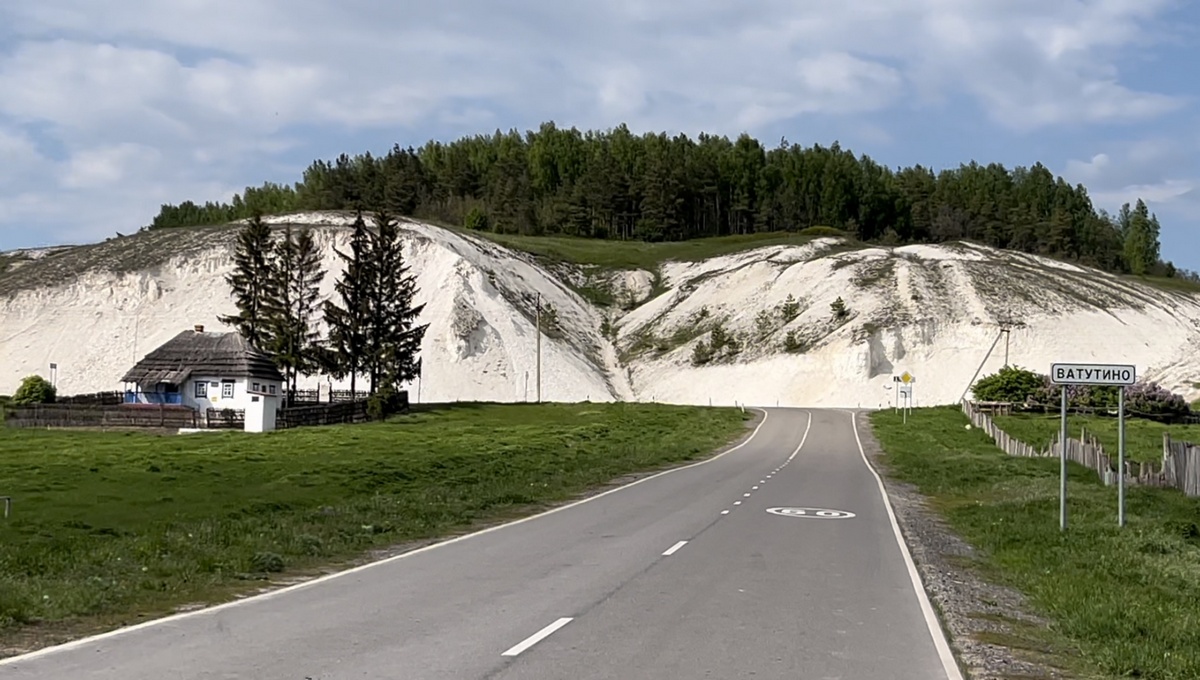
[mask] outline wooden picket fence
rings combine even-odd
[[[1126,484],[1178,489],[1190,497],[1200,497],[1200,445],[1172,441],[1168,433],[1164,433],[1163,460],[1159,463],[1126,461],[1124,473]],[[1008,455],[1035,458],[1058,458],[1062,447],[1056,437],[1044,450],[1014,438],[995,424],[992,418],[971,402],[963,400],[962,410],[974,426],[982,430]],[[1096,438],[1092,436],[1081,439],[1068,438],[1065,457],[1070,461],[1095,471],[1106,485],[1115,485],[1117,481],[1117,464],[1114,457],[1109,456]]]
[[[84,404],[38,404],[9,409],[4,425],[8,427],[25,428],[159,428],[172,429],[197,427],[197,412],[189,407],[157,404],[90,405]]]

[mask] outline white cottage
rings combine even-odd
[[[203,416],[210,409],[234,409],[246,413],[246,431],[273,430],[283,391],[284,378],[269,356],[249,343],[237,332],[221,333],[205,332],[203,326],[198,325],[192,330],[182,332],[148,354],[124,375],[123,380],[126,384],[125,403],[174,404],[194,408]]]

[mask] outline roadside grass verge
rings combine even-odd
[[[1155,462],[1162,460],[1163,433],[1168,431],[1173,439],[1200,443],[1200,425],[1168,425],[1148,420],[1126,417],[1126,456],[1130,461]],[[1041,414],[1016,414],[1009,416],[993,416],[994,422],[1012,436],[1036,447],[1045,448],[1058,435],[1061,421],[1058,413]],[[1077,438],[1085,431],[1096,437],[1115,462],[1118,451],[1118,423],[1116,417],[1099,417],[1068,414],[1069,436]]]
[[[432,407],[382,423],[304,428],[261,435],[233,432],[191,435],[0,429],[0,494],[14,497],[13,514],[0,525],[0,647],[11,647],[37,627],[91,630],[167,613],[182,605],[217,602],[263,587],[268,579],[293,578],[362,557],[371,549],[454,534],[486,523],[528,514],[629,474],[654,470],[703,457],[745,433],[747,416],[737,410],[642,404],[582,404],[538,405],[460,404]]]
[[[1134,677],[1159,680],[1182,680],[1200,677],[1200,502],[1173,491],[1131,487],[1127,492],[1127,526],[1122,530],[1116,526],[1116,489],[1103,486],[1094,473],[1072,464],[1069,475],[1068,532],[1061,534],[1058,524],[1058,461],[1053,459],[1021,459],[1002,454],[979,429],[966,429],[967,419],[954,407],[912,410],[906,426],[891,410],[872,413],[871,422],[885,453],[883,459],[893,477],[914,484],[956,532],[980,552],[975,566],[985,578],[1025,592],[1032,608],[1052,622],[1048,629],[1024,628],[1006,643],[1049,658],[1078,677]]]

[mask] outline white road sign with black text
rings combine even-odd
[[[1129,386],[1135,384],[1136,378],[1136,367],[1132,365],[1056,363],[1052,364],[1050,376],[1052,384],[1059,385],[1078,385]]]

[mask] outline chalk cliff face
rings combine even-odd
[[[546,401],[652,400],[672,403],[876,407],[891,401],[892,376],[907,370],[917,377],[913,395],[919,405],[957,402],[992,346],[983,375],[1002,367],[1006,349],[1011,363],[1046,372],[1052,362],[1134,363],[1140,373],[1194,400],[1200,375],[1200,298],[1037,257],[968,245],[851,249],[831,238],[799,246],[770,246],[696,262],[666,262],[659,271],[609,271],[603,275],[622,308],[597,308],[574,289],[581,270],[573,265],[544,265],[532,256],[481,238],[418,223],[405,223],[406,256],[419,282],[418,302],[426,305],[421,322],[430,324],[422,348],[424,375],[411,389],[423,401],[532,401],[537,391],[535,300],[556,320],[541,342],[541,392]],[[58,387],[63,394],[120,389],[122,373],[148,351],[195,323],[221,331],[217,317],[234,309],[224,277],[230,269],[235,230],[225,227],[145,233],[88,246],[6,254],[10,269],[0,275],[0,393],[12,393],[22,377],[58,364]],[[347,250],[349,215],[311,212],[270,220],[312,226],[324,253],[322,294],[330,295],[343,265],[333,249]],[[1007,344],[999,335],[1002,322],[1013,323]],[[830,307],[839,297],[845,305],[841,317]]]

